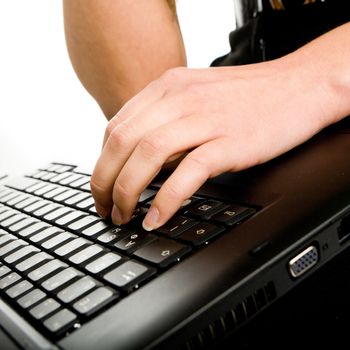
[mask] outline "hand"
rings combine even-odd
[[[269,160],[305,141],[325,126],[327,104],[331,100],[323,84],[314,84],[317,77],[307,64],[302,64],[292,56],[283,59],[247,66],[220,68],[196,69],[177,68],[169,71],[148,86],[125,105],[109,123],[105,135],[102,153],[97,162],[91,181],[92,193],[95,199],[97,212],[104,217],[111,213],[113,221],[118,225],[129,221],[141,192],[148,186],[164,165],[188,152],[158,192],[143,222],[144,229],[150,230],[163,225],[179,208],[207,179],[224,172],[241,170]]]

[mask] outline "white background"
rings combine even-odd
[[[62,4],[61,0],[9,0],[0,2],[0,175],[4,173],[21,175],[25,172],[29,172],[52,161],[63,161],[89,165],[91,169],[99,154],[106,121],[97,104],[81,85],[73,70],[66,50],[63,27]],[[189,67],[206,67],[215,58],[229,51],[228,40],[229,32],[235,27],[233,0],[178,0],[178,12],[187,52]]]

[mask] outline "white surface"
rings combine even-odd
[[[60,0],[11,0],[0,2],[0,41],[1,45],[0,64],[0,173],[19,174],[33,170],[52,161],[80,162],[92,166],[99,154],[106,121],[98,106],[81,85],[71,66],[66,49],[63,30],[62,4]],[[190,67],[207,67],[212,60],[228,51],[228,35],[234,26],[233,0],[178,0],[178,10]]]

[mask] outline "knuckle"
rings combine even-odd
[[[181,80],[184,74],[184,72],[186,69],[187,68],[180,67],[176,67],[174,68],[168,69],[161,77],[162,80],[167,84],[173,84],[178,81]]]
[[[116,118],[112,118],[108,123],[108,124],[105,131],[105,135],[108,137],[110,136],[117,124],[117,122]]]
[[[178,186],[177,186],[173,183],[169,181],[167,182],[165,182],[162,187],[162,191],[164,195],[170,202],[177,202],[181,201],[181,200],[183,196],[182,196]]]
[[[139,145],[139,148],[144,157],[152,158],[156,155],[164,151],[166,147],[166,137],[161,134],[156,135],[152,134],[153,135],[148,135],[142,139]]]
[[[192,99],[190,100],[197,99],[206,101],[204,100],[206,100],[204,95],[205,91],[204,87],[203,89],[203,84],[195,82],[189,82],[184,88],[185,95],[190,97]]]
[[[190,154],[185,158],[185,160],[188,164],[189,168],[196,169],[196,172],[206,177],[209,177],[210,173],[207,162],[207,158],[203,156]]]
[[[124,124],[117,128],[114,128],[111,133],[110,137],[113,143],[116,147],[124,147],[130,144],[133,138],[133,133],[130,126],[128,126]]]

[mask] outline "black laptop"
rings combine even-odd
[[[173,218],[158,230],[150,233],[142,230],[141,221],[166,174],[161,174],[142,194],[132,220],[129,224],[118,227],[98,217],[90,191],[89,174],[77,164],[50,163],[14,178],[3,177],[0,186],[0,348],[9,349],[192,349],[230,347],[247,328],[302,285],[309,281],[345,251],[350,243],[350,123],[346,120],[323,131],[301,146],[265,164],[234,174],[224,174],[208,182],[188,200]]]

